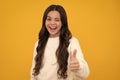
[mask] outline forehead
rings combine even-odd
[[[56,18],[60,18],[60,13],[57,11],[50,11],[47,16],[47,17]]]

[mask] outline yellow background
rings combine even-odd
[[[44,10],[51,4],[59,4],[63,6],[66,10],[68,16],[69,26],[70,29],[74,36],[75,36],[79,39],[85,58],[87,61],[89,65],[90,69],[90,76],[86,79],[89,80],[119,80],[120,75],[120,1],[118,0],[1,0],[0,3],[0,80],[29,80],[30,78],[30,70],[32,59],[34,44],[37,41],[39,30],[41,27],[41,22]]]

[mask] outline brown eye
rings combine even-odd
[[[55,19],[55,21],[60,21],[60,19]]]
[[[57,20],[55,21],[59,21],[61,20]]]
[[[49,18],[45,19],[48,21],[51,21],[51,19]]]

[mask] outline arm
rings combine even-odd
[[[82,51],[80,47],[79,43],[77,39],[73,37],[70,41],[70,51],[74,56],[73,52],[74,54],[74,50],[76,50],[76,58],[79,64],[79,69],[76,71],[74,71],[74,74],[76,78],[76,80],[85,79],[87,76],[88,78],[89,72],[89,68],[87,62],[86,62],[82,53]]]
[[[35,68],[35,56],[37,55],[36,48],[38,44],[38,42],[36,42],[34,46],[34,51],[33,55],[32,66],[30,72],[30,80],[35,80],[35,77],[32,75],[34,71],[33,70],[34,66]]]

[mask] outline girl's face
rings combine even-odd
[[[60,16],[60,13],[57,11],[50,11],[47,16],[46,20],[45,25],[49,33],[50,37],[55,37],[59,36],[62,24]]]

